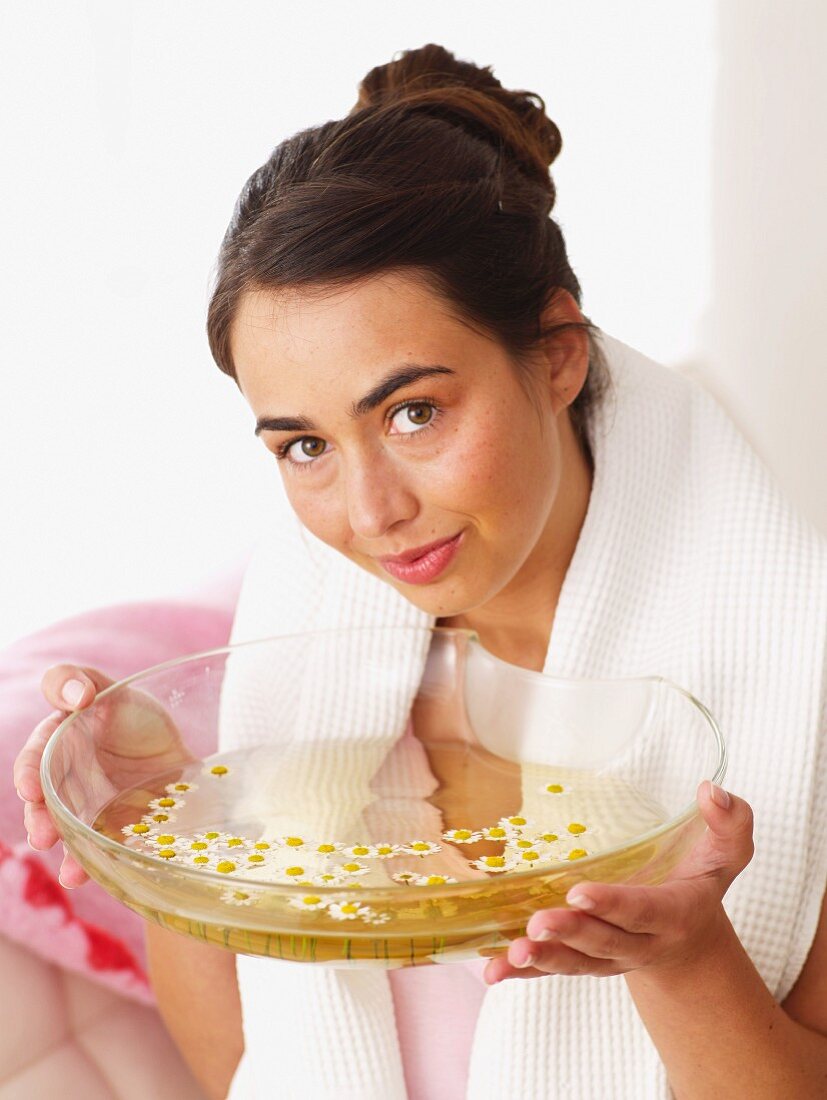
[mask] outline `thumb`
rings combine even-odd
[[[706,846],[712,870],[719,872],[727,887],[750,861],[754,853],[753,832],[753,810],[746,801],[726,791],[709,781],[704,781],[698,786],[697,797],[699,809],[707,827]]]

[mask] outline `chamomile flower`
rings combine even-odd
[[[170,795],[166,795],[152,800],[147,804],[150,811],[159,811],[166,812],[175,808],[179,808],[185,805],[185,801],[179,797],[174,797]]]
[[[442,833],[443,839],[452,843],[462,844],[467,843],[474,843],[482,838],[482,833],[468,829],[452,829]]]
[[[298,836],[280,836],[274,839],[275,847],[298,850],[306,846],[308,843],[305,838]]]
[[[229,850],[234,850],[238,853],[244,852],[250,848],[251,843],[247,838],[235,835],[224,834],[219,842],[221,846]]]
[[[402,885],[415,885],[420,876],[414,872],[403,871],[392,874],[392,879],[396,882]]]
[[[536,834],[533,840],[535,846],[538,845],[548,846],[559,842],[560,838],[558,834],[550,831]]]
[[[179,840],[176,834],[156,832],[146,837],[147,843],[151,844],[159,848],[174,847]]]
[[[310,894],[290,899],[289,904],[294,907],[306,911],[317,911],[327,908],[328,902],[316,895]]]
[[[245,861],[248,866],[260,866],[268,864],[272,862],[267,853],[258,851],[251,851],[246,854]]]
[[[515,866],[515,860],[504,855],[495,855],[491,856],[484,856],[477,860],[471,861],[471,866],[484,871],[488,871],[496,873],[509,871]]]
[[[179,855],[178,851],[172,847],[159,847],[154,850],[153,855],[157,857],[168,861],[177,859]]]
[[[402,852],[406,854],[415,855],[422,857],[440,852],[442,850],[442,846],[438,844],[421,840],[415,840],[401,847]]]
[[[333,841],[325,841],[312,848],[313,853],[327,857],[337,854],[344,849],[344,843]]]
[[[402,849],[400,845],[387,842],[374,844],[373,851],[374,857],[380,859],[385,859],[392,858],[400,854]]]
[[[508,830],[515,830],[519,832],[527,828],[530,828],[534,823],[521,815],[515,815],[508,817],[503,817],[499,819],[498,825]]]
[[[518,835],[514,827],[506,827],[498,823],[497,825],[483,828],[480,832],[482,838],[487,840],[498,841],[504,841],[509,839],[514,836]]]
[[[585,849],[578,848],[574,848],[569,851],[567,857],[570,860],[574,860],[585,857],[589,854]]]
[[[572,788],[564,785],[558,782],[550,782],[545,784],[544,784],[539,788],[539,792],[548,795],[558,795],[566,793],[571,793]]]
[[[278,872],[279,876],[284,876],[283,881],[296,881],[305,878],[310,872],[303,866],[297,864],[283,868]]]
[[[152,826],[156,826],[161,825],[166,826],[176,821],[176,815],[168,811],[159,811],[141,816],[141,821]]]
[[[195,785],[185,782],[169,783],[165,788],[165,792],[173,796],[174,797],[190,790],[198,790]]]
[[[203,774],[218,777],[222,777],[228,774],[229,770],[227,766],[223,765],[213,765]]]
[[[417,876],[416,881],[412,884],[420,886],[439,886],[452,883],[457,883],[458,879],[451,877],[438,874],[433,874],[429,875],[421,875]]]
[[[534,847],[534,840],[527,838],[528,837],[517,836],[506,841],[506,848],[516,851],[529,850]]]
[[[535,849],[528,849],[520,852],[516,857],[514,861],[515,869],[526,869],[544,860],[543,855]]]
[[[372,846],[363,844],[356,844],[343,849],[343,854],[350,859],[371,858],[373,852]]]
[[[239,889],[229,889],[222,891],[221,896],[222,900],[231,904],[240,906],[253,904],[254,900],[253,896],[246,891]]]
[[[372,911],[367,907],[362,905],[358,902],[349,900],[342,902],[331,902],[327,909],[328,914],[336,920],[351,920],[372,915]]]
[[[579,835],[587,831],[587,826],[581,823],[576,822],[568,823],[567,830],[571,835]]]
[[[188,862],[194,866],[201,869],[208,869],[213,862],[213,859],[204,852],[192,852],[194,853],[189,853]]]
[[[231,860],[225,859],[219,859],[215,865],[215,870],[220,873],[225,874],[230,874],[234,872],[238,869],[237,863]]]
[[[126,836],[146,837],[146,835],[151,833],[151,824],[142,821],[142,822],[132,824],[122,827],[121,832]]]
[[[354,876],[358,876],[370,873],[370,868],[365,866],[357,860],[351,860],[343,864],[340,864],[337,869],[345,874],[349,877]]]
[[[328,886],[334,887],[340,885],[346,881],[347,876],[338,874],[331,872],[322,872],[312,877],[310,881],[313,885]]]

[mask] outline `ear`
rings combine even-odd
[[[589,365],[589,346],[587,332],[583,329],[572,328],[552,333],[545,342],[544,351],[547,383],[551,394],[553,411],[555,416],[572,404],[585,383]],[[542,314],[543,328],[572,321],[581,322],[585,320],[574,298],[568,290],[557,288]]]

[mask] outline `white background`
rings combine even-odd
[[[819,144],[806,144],[807,110],[820,120],[818,56],[825,37],[799,30],[778,39],[772,3],[689,3],[543,3],[457,2],[243,3],[45,0],[4,6],[0,31],[0,90],[4,104],[2,221],[4,322],[2,326],[0,644],[87,607],[181,592],[247,553],[278,477],[273,460],[253,434],[253,417],[236,387],[212,362],[204,331],[211,268],[240,187],[281,139],[350,110],[362,75],[401,50],[437,41],[464,59],[491,66],[505,86],[540,92],[565,144],[552,172],[558,191],[556,211],[584,294],[583,309],[603,329],[664,363],[685,366],[709,381],[806,511],[819,521],[821,489],[813,470],[826,456],[814,409],[825,402],[819,350],[813,341],[824,292],[824,229],[807,223],[825,174]],[[787,225],[796,188],[813,188],[799,199],[795,238],[778,271],[754,262],[754,235],[777,218]],[[741,337],[731,318],[752,334],[759,305],[781,285],[787,286],[769,361],[759,365],[761,343],[740,356]],[[786,85],[798,97],[795,130],[780,151],[778,131],[740,125],[739,111],[754,115],[764,96],[784,129]],[[785,332],[799,332],[806,313],[812,355],[785,356]],[[780,389],[798,394],[775,433]],[[815,0],[797,6],[823,30],[825,19]],[[762,234],[763,248],[783,252],[787,236]],[[807,301],[790,269],[806,261]],[[769,94],[760,52],[776,60]]]

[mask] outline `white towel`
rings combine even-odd
[[[721,725],[730,753],[727,786],[750,802],[755,812],[756,856],[727,894],[726,908],[743,943],[776,999],[783,1000],[801,970],[814,935],[827,872],[827,748],[825,744],[827,553],[823,539],[787,504],[768,473],[719,406],[699,386],[604,333],[600,335],[613,385],[588,424],[595,471],[588,511],[559,599],[543,671],[560,676],[665,676],[683,685],[709,706]],[[230,1100],[307,1100],[406,1100],[389,979],[384,971],[339,971],[241,955],[237,959],[246,1049],[230,1091]],[[549,977],[502,982],[486,991],[474,1036],[466,1099],[660,1100],[670,1095],[664,1068],[622,978]],[[231,641],[339,626],[389,625],[432,626],[434,619],[301,528],[279,489],[241,589]],[[241,662],[228,683],[220,730],[222,751],[259,741],[266,726],[267,678],[275,673]],[[339,690],[344,725],[361,720],[380,737],[380,755],[399,736],[424,652],[411,646],[400,654],[400,683],[395,712],[373,715],[359,711],[371,694],[350,689],[348,677],[326,684]],[[358,789],[348,819],[360,811]]]

